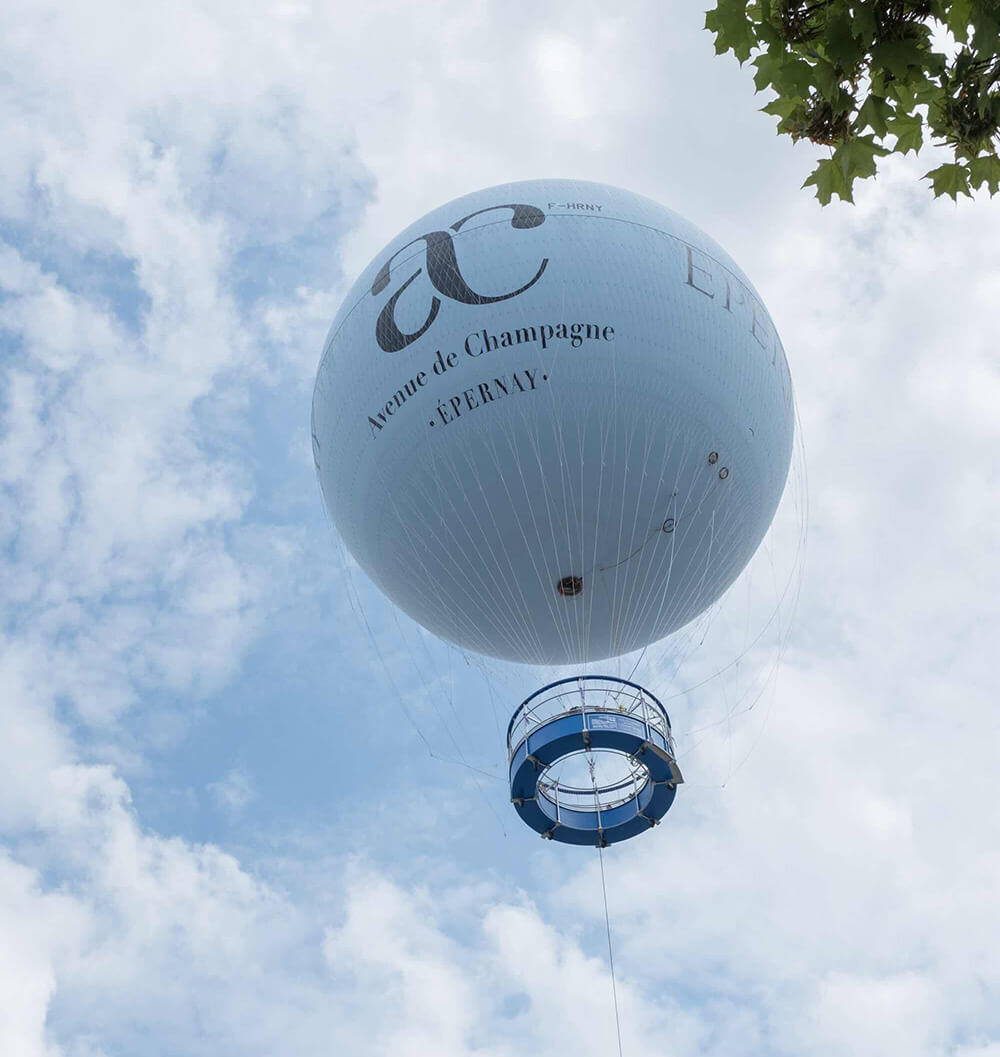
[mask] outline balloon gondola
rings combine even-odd
[[[626,839],[658,824],[673,802],[677,785],[683,781],[676,759],[668,714],[657,698],[634,681],[611,676],[583,675],[560,679],[537,690],[515,711],[507,731],[511,800],[523,821],[543,837],[565,843],[606,846]],[[577,766],[575,777],[566,763],[583,756],[587,769]],[[598,759],[609,760],[599,775]]]

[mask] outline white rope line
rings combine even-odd
[[[614,963],[612,938],[603,857],[603,848],[600,840],[597,846],[599,858],[606,926],[609,962],[619,1057],[623,1057],[620,1016],[617,994],[616,977]],[[599,803],[593,759],[588,760],[594,789],[595,806]]]

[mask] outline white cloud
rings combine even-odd
[[[941,998],[932,981],[916,973],[905,973],[883,979],[868,979],[836,974],[822,981],[813,1008],[808,1011],[801,1040],[802,1052],[825,1054],[843,1053],[845,1049],[864,1057],[883,1054],[889,1049],[910,1053],[934,1052],[942,1040],[937,1037],[942,1021]]]
[[[207,789],[224,809],[238,813],[254,799],[255,794],[250,776],[242,769],[235,767],[229,770],[220,780],[209,784]]]
[[[0,855],[0,957],[0,992],[3,996],[0,1029],[6,1052],[24,1057],[53,1057],[60,1052],[59,1047],[45,1040],[44,1029],[50,1001],[56,989],[56,964],[87,939],[87,917],[72,898],[58,893],[44,893],[34,872],[4,855]]]

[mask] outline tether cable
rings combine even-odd
[[[619,1010],[613,954],[613,950],[604,866],[603,861],[603,849],[602,844],[599,840],[598,847],[602,890],[605,914],[609,960],[619,1057],[623,1057],[623,1052]],[[595,805],[598,801],[598,796],[595,773],[595,763],[592,756],[588,761],[595,797]]]

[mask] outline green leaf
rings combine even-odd
[[[788,97],[780,96],[759,109],[763,112],[785,119],[789,117],[793,113],[803,104],[804,100],[800,98]]]
[[[825,98],[830,99],[836,90],[841,78],[835,66],[830,62],[820,58],[811,68],[813,82],[819,91]]]
[[[985,71],[978,81],[977,113],[981,118],[986,116],[987,112],[996,104],[997,98],[991,95],[991,90],[993,86],[993,77],[990,71]]]
[[[784,49],[785,43],[781,36],[772,24],[768,21],[762,21],[756,24],[755,29],[758,39],[758,44],[762,46],[773,47]]]
[[[893,150],[904,155],[910,151],[918,152],[923,143],[922,120],[920,113],[908,114],[898,111],[887,121],[888,131],[897,138]]]
[[[874,5],[866,3],[853,4],[852,25],[852,32],[866,46],[871,45],[878,33],[878,25]]]
[[[973,29],[973,43],[976,50],[984,55],[995,55],[1000,49],[1000,9],[990,0],[980,0],[972,6],[970,18]]]
[[[869,91],[882,96],[899,100],[898,93],[899,82],[894,81],[888,73],[880,67],[872,66],[869,70],[869,76],[870,80]]]
[[[943,91],[940,86],[927,78],[924,78],[917,81],[914,85],[914,97],[917,103],[930,104],[942,95]]]
[[[991,196],[997,193],[1000,188],[1000,158],[992,154],[988,154],[973,159],[969,165],[971,184],[978,188],[986,184],[989,189]]]
[[[783,51],[783,45],[771,47],[757,56],[753,60],[756,71],[754,78],[756,90],[760,91],[772,84],[775,78],[779,78],[781,68],[789,57]]]
[[[952,163],[946,163],[925,174],[923,178],[932,180],[933,191],[935,198],[947,193],[956,203],[959,192],[971,198],[971,192],[969,188],[969,172],[963,165]]]
[[[931,80],[924,71],[913,70],[905,79],[895,79],[893,74],[889,71],[874,65],[870,72],[871,80],[871,91],[895,100],[908,110],[918,103],[930,103],[943,92],[940,85]]]
[[[812,186],[816,187],[816,196],[821,205],[828,205],[831,200],[833,194],[837,194],[843,201],[853,202],[851,190],[845,179],[840,167],[831,159],[820,160],[812,173],[804,182],[802,187]]]
[[[757,44],[757,39],[753,25],[747,13],[745,0],[718,0],[715,9],[708,11],[705,18],[705,29],[716,33],[715,48],[717,55],[732,50],[742,66],[749,57],[752,50]]]
[[[967,42],[972,10],[972,0],[952,0],[950,7],[947,11],[945,20],[948,28],[959,42],[963,43]]]
[[[802,186],[815,186],[818,199],[822,205],[828,204],[834,193],[844,201],[853,203],[853,183],[857,179],[876,175],[875,156],[882,156],[891,152],[877,145],[869,135],[850,139],[835,149],[832,158],[821,160]]]
[[[793,95],[804,98],[808,95],[813,83],[813,69],[807,62],[795,56],[781,51],[777,48],[772,48],[756,57],[754,61],[757,71],[754,80],[758,92],[771,85],[779,95]]]
[[[854,179],[875,176],[877,169],[875,156],[884,156],[891,152],[876,143],[872,136],[857,136],[849,139],[834,150],[833,161],[840,166],[849,187],[853,186]]]
[[[932,51],[927,54],[924,65],[925,70],[927,75],[934,78],[938,78],[942,76],[946,73],[948,65],[948,60],[947,56],[941,53]]]
[[[929,55],[914,39],[884,40],[872,48],[872,62],[884,67],[895,77],[902,80],[910,79],[914,72],[921,71]]]
[[[877,137],[882,138],[886,136],[888,130],[887,121],[894,113],[892,106],[886,99],[870,92],[859,111],[854,128],[859,132],[870,127]]]
[[[851,17],[847,11],[843,10],[832,16],[827,22],[823,45],[826,56],[846,73],[851,73],[862,59],[865,53],[865,47],[862,41],[854,37]]]

